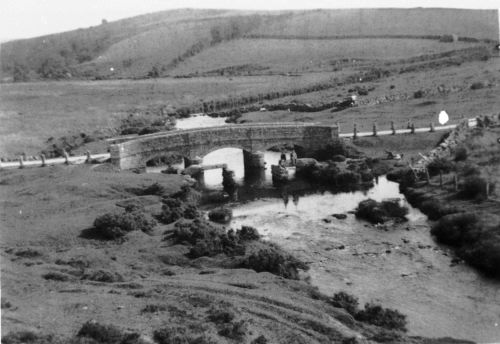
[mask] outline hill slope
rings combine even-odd
[[[269,38],[292,38],[301,40],[318,39],[335,39],[348,37],[423,38],[438,38],[444,34],[483,40],[498,40],[498,10],[413,9],[369,9],[260,12],[218,10],[177,10],[154,13],[103,24],[98,26],[30,39],[7,42],[1,45],[1,62],[3,79],[8,80],[23,81],[28,79],[97,78],[154,77],[168,75],[185,61],[207,49],[228,41],[243,38],[263,39],[262,44],[248,44],[247,50],[261,50],[274,44]],[[226,58],[224,64],[216,68],[230,67],[239,63]],[[287,55],[293,57],[295,52],[304,49],[305,44],[295,44],[296,49]],[[195,73],[193,69],[183,68],[183,74]],[[307,55],[299,63],[306,63]],[[217,59],[221,55],[217,54],[213,58]],[[256,65],[260,63],[257,55]],[[391,57],[391,50],[386,57]]]

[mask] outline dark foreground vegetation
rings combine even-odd
[[[495,193],[495,187],[498,182],[500,161],[496,140],[498,133],[498,126],[489,120],[489,127],[482,125],[466,132],[460,139],[461,143],[448,149],[444,155],[433,160],[428,167],[429,174],[433,177],[430,185],[418,180],[412,171],[404,169],[391,173],[388,177],[401,182],[400,186],[409,202],[428,216],[430,220],[436,221],[433,226],[431,232],[439,242],[453,246],[457,255],[486,274],[500,279],[500,218],[498,198]]]

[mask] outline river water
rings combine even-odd
[[[448,336],[486,343],[500,342],[500,282],[487,279],[463,263],[452,264],[453,255],[448,248],[436,244],[430,234],[430,226],[425,215],[410,206],[399,192],[398,184],[388,181],[384,176],[368,191],[334,193],[316,190],[304,182],[297,182],[286,188],[273,188],[269,165],[278,163],[280,152],[264,152],[268,168],[254,176],[245,176],[242,150],[229,148],[210,153],[203,160],[203,164],[227,163],[240,185],[239,202],[232,205],[234,215],[230,227],[239,228],[242,224],[256,227],[264,238],[279,244],[311,265],[309,273],[311,283],[328,295],[343,290],[358,297],[361,305],[367,302],[376,302],[388,307],[397,309],[408,316],[409,334],[436,337]],[[352,213],[360,201],[369,198],[379,201],[385,198],[400,198],[409,208],[408,222],[393,227],[375,226],[356,219]],[[203,181],[206,189],[217,190],[222,189],[222,174],[220,169],[205,171]],[[346,214],[348,218],[340,220],[330,215],[339,213]],[[191,122],[198,126],[204,123],[201,116]],[[162,167],[148,170],[157,173]],[[294,169],[289,169],[290,175],[294,177]],[[214,119],[206,118],[212,124]]]

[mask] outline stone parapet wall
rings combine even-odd
[[[123,169],[127,169],[144,166],[148,160],[166,153],[176,153],[187,158],[202,157],[215,150],[229,147],[240,148],[249,152],[264,151],[273,146],[285,144],[296,144],[307,150],[320,148],[338,138],[338,128],[334,126],[307,124],[282,123],[265,123],[261,124],[255,124],[228,126],[190,130],[174,131],[146,136],[111,146],[111,158],[113,163]]]

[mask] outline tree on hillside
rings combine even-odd
[[[21,82],[28,81],[29,79],[29,71],[26,65],[16,62],[14,65],[13,74],[13,78],[14,82]]]
[[[64,60],[59,56],[51,56],[44,59],[36,72],[43,78],[48,79],[59,79],[66,78],[69,71],[66,65]]]

